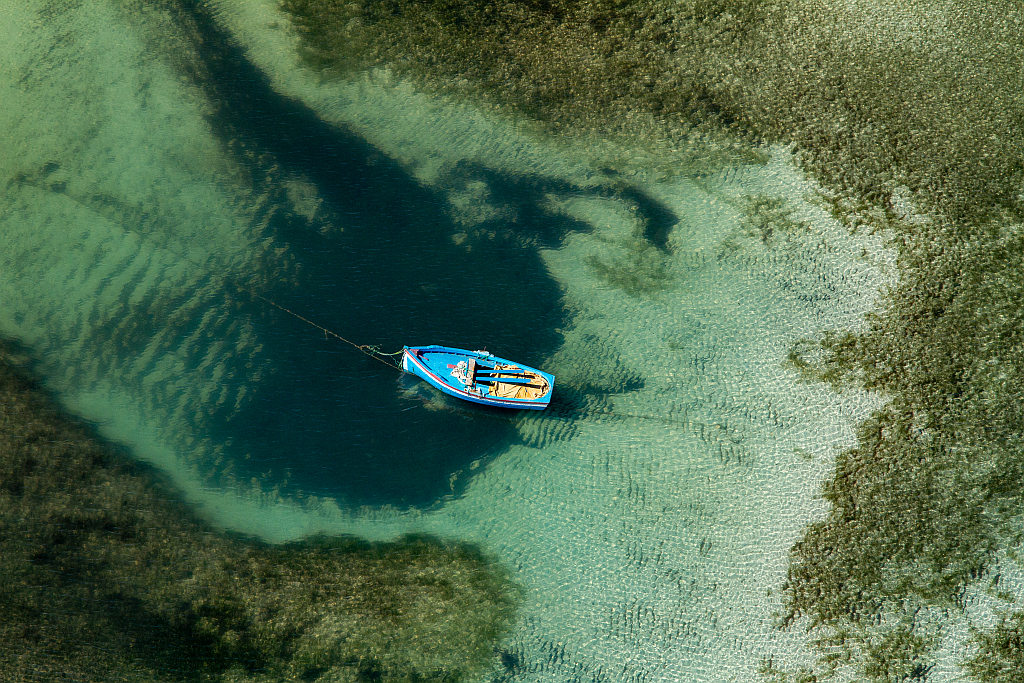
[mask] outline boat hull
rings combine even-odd
[[[498,357],[485,351],[471,351],[435,345],[422,347],[405,347],[402,362],[403,369],[420,377],[439,390],[456,398],[480,404],[504,408],[542,410],[548,406],[553,390],[555,377],[551,374]]]

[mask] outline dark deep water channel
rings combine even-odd
[[[487,225],[506,236],[474,241],[470,250],[451,239],[463,229],[448,216],[444,199],[421,185],[393,161],[350,132],[325,123],[304,105],[275,93],[264,76],[200,8],[183,18],[194,24],[201,60],[193,75],[217,108],[210,122],[227,147],[261,179],[267,164],[274,163],[283,177],[298,176],[311,183],[344,230],[322,233],[285,210],[270,219],[270,236],[297,258],[298,287],[281,279],[265,296],[356,342],[378,344],[386,351],[430,343],[489,350],[528,364],[541,365],[560,343],[558,329],[566,323],[561,291],[539,257],[537,246],[555,246],[566,232],[589,227],[542,209],[545,194],[573,192],[573,188],[534,177],[508,177],[483,169],[463,168],[450,171],[451,183],[481,180],[520,218],[515,225]],[[234,472],[243,479],[262,476],[265,487],[287,482],[288,489],[335,496],[350,505],[428,506],[453,491],[453,475],[477,460],[498,453],[517,438],[515,414],[452,404],[414,379],[368,357],[252,296],[246,312],[260,323],[259,335],[279,371],[255,386],[255,397],[232,420],[219,422],[219,438],[231,441]],[[285,196],[283,189],[270,186],[260,190]]]

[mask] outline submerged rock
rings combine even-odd
[[[0,565],[3,577],[0,668],[10,679],[153,680],[456,681],[493,660],[497,642],[513,623],[519,595],[503,568],[490,562],[475,546],[418,536],[376,545],[349,538],[317,538],[276,547],[229,536],[202,525],[159,475],[96,438],[88,426],[60,412],[27,372],[13,364],[14,350],[0,346]]]

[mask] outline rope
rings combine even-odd
[[[402,355],[405,349],[390,354],[382,351],[378,345],[357,344],[281,305],[253,291],[252,294],[273,306],[324,332],[325,338],[329,335],[352,346],[366,355],[388,365],[402,369],[400,364],[394,357]],[[569,415],[547,415],[556,419],[575,419],[571,414],[589,416],[601,416],[650,420],[670,424],[688,425],[688,421],[649,415],[596,411],[576,410],[570,409],[565,412]]]
[[[255,292],[250,290],[252,294],[269,304],[324,332],[325,338],[329,335],[353,347],[366,355],[387,365],[402,369],[401,363],[395,357],[403,354],[405,349],[390,353],[381,351],[379,345],[357,344],[285,307]],[[560,415],[556,413],[548,413],[547,418],[575,420],[577,416],[601,416],[650,420],[670,424],[688,425],[688,421],[656,416],[636,414],[568,409]],[[515,419],[522,416],[516,416],[509,419]]]
[[[381,351],[379,346],[375,345],[357,344],[326,328],[279,304],[253,291],[252,294],[269,304],[285,312],[306,323],[323,331],[325,335],[325,339],[330,335],[343,342],[350,345],[366,355],[388,365],[401,369],[401,365],[394,357],[404,354],[404,349],[393,353],[388,353]]]
[[[326,339],[329,335],[353,347],[366,355],[387,365],[402,370],[401,364],[395,357],[403,354],[405,349],[390,353],[381,351],[379,346],[367,344],[357,344],[287,308],[251,290],[252,294],[267,303],[324,332]],[[549,413],[546,418],[574,420],[578,416],[601,416],[650,420],[670,424],[688,425],[688,421],[649,415],[568,409],[564,411],[562,415]],[[513,420],[522,416],[509,417]]]

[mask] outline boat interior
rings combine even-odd
[[[492,368],[487,368],[470,361],[475,367],[475,372],[472,376],[475,382],[488,385],[488,393],[494,397],[531,400],[543,396],[548,390],[548,382],[538,374],[523,370],[517,366],[497,364]]]

